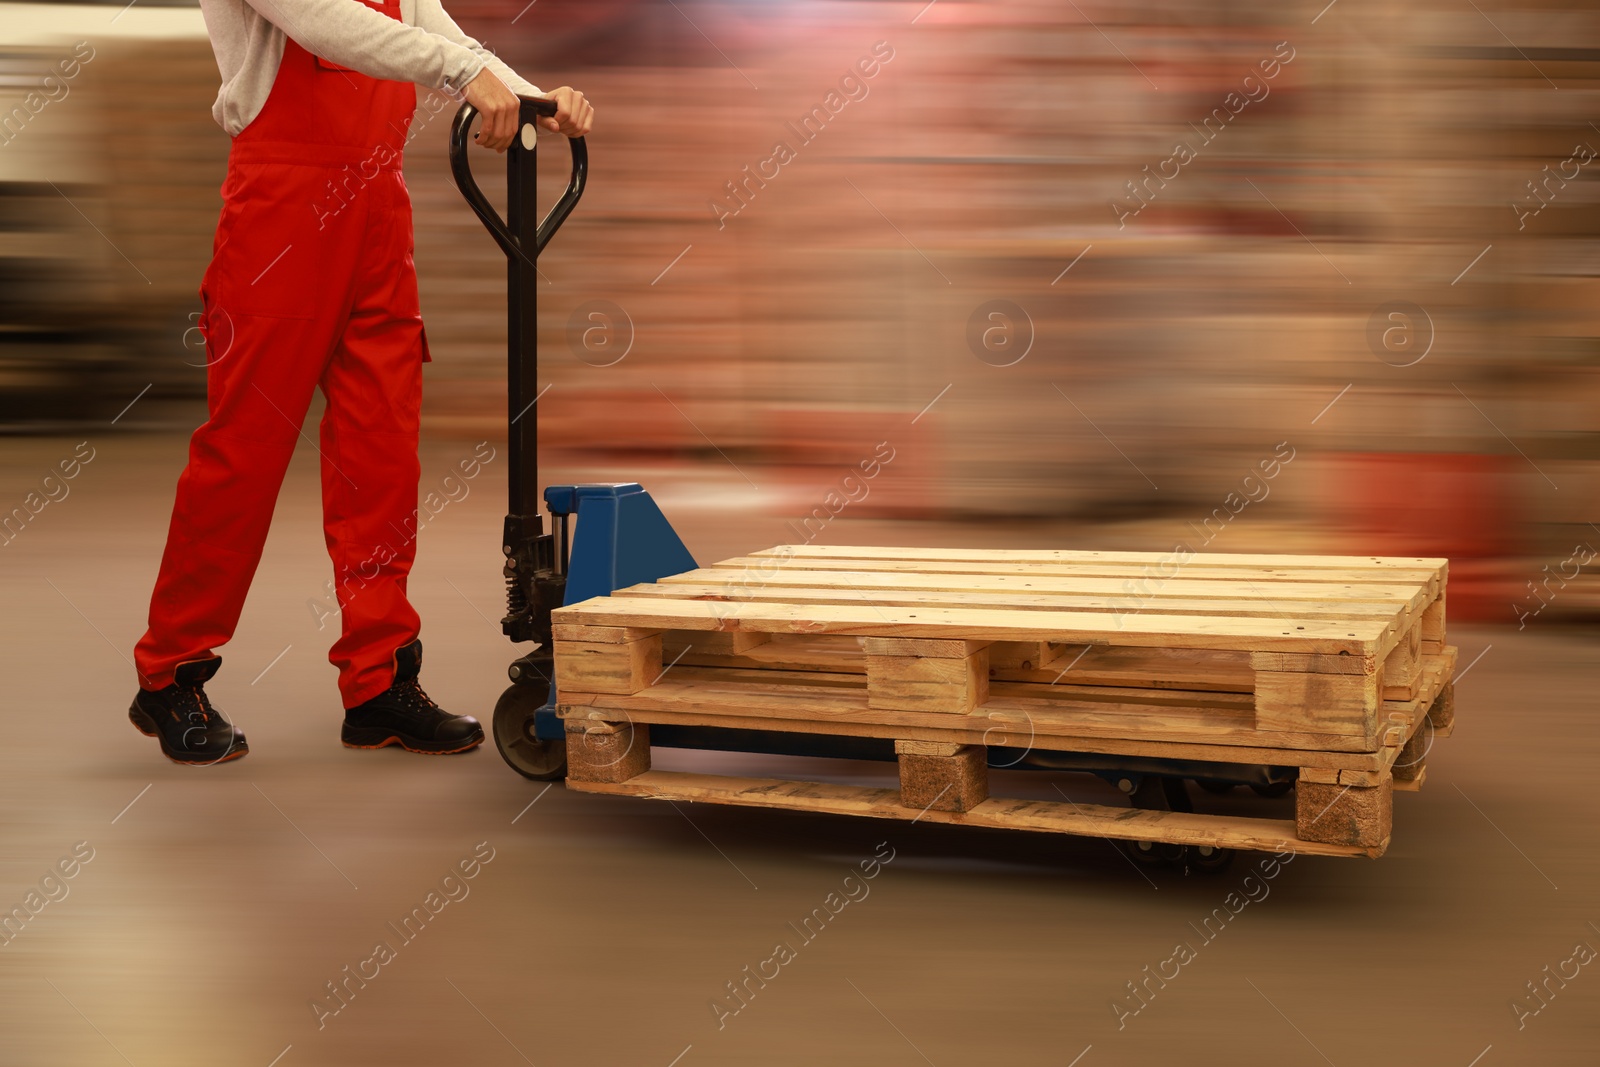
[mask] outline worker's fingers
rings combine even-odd
[[[499,109],[493,117],[493,130],[489,146],[498,152],[504,152],[510,145],[517,131],[520,107],[514,99],[510,104]]]
[[[556,115],[542,120],[540,124],[543,128],[572,137],[586,136],[592,125],[593,108],[583,94],[567,85],[549,92],[548,97],[557,105]]]
[[[479,144],[499,152],[505,152],[517,131],[520,103],[515,94],[489,70],[484,69],[463,89],[463,95],[481,114],[481,124],[475,139]]]
[[[573,120],[573,136],[587,136],[592,126],[594,108],[586,99],[580,98],[580,104],[574,109]]]
[[[509,146],[517,132],[520,110],[520,103],[515,96],[508,93],[507,99],[498,102],[493,112],[486,117],[489,131],[487,145],[498,152],[504,152]]]

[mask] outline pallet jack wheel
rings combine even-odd
[[[1174,865],[1184,858],[1185,846],[1162,842],[1140,841],[1131,840],[1123,842],[1124,851],[1137,864],[1142,866],[1163,867]]]
[[[548,683],[536,680],[511,685],[498,700],[493,713],[493,732],[496,745],[502,757],[511,768],[524,777],[539,781],[556,781],[565,777],[567,768],[565,739],[540,739],[534,733],[536,712],[547,701],[549,690]]]
[[[1198,872],[1212,874],[1226,870],[1232,864],[1236,850],[1214,846],[1188,846],[1184,860],[1188,867]]]
[[[1233,850],[1211,846],[1188,846],[1171,843],[1130,841],[1125,844],[1126,853],[1140,865],[1184,867],[1185,872],[1214,873],[1224,870],[1233,862]],[[1130,804],[1137,808],[1178,812],[1193,812],[1193,806],[1183,778],[1151,775],[1142,777],[1136,784],[1128,780]]]
[[[1293,781],[1281,781],[1265,785],[1251,783],[1250,788],[1258,795],[1265,798],[1273,798],[1280,797],[1288,793],[1295,786]]]
[[[1136,781],[1124,780],[1120,787],[1129,795],[1131,806],[1151,810],[1192,811],[1192,806],[1185,791],[1182,779],[1151,775],[1146,775]],[[1166,842],[1129,841],[1124,844],[1127,853],[1137,864],[1152,866],[1177,866],[1185,860],[1187,850],[1184,845]]]

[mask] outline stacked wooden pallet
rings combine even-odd
[[[1389,841],[1392,791],[1420,786],[1431,737],[1450,728],[1455,650],[1445,644],[1446,560],[1428,559],[1042,551],[1001,551],[783,546],[559,609],[554,615],[558,708],[568,730],[569,786],[573,789],[1104,835],[1112,838],[1351,855],[1379,855]],[[1295,820],[1271,820],[989,798],[985,752],[991,746],[1298,768]],[[899,791],[650,771],[648,725],[656,723],[892,739],[902,768]]]

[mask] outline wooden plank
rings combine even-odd
[[[1385,777],[1389,777],[1389,772],[1374,770],[1343,769],[1338,773],[1338,784],[1361,787],[1373,787],[1381,785]]]
[[[657,583],[632,586],[614,591],[611,596],[669,599],[700,599],[731,602],[878,604],[905,607],[921,606],[1055,611],[1072,610],[1125,614],[1146,611],[1169,615],[1182,614],[1276,618],[1354,619],[1388,617],[1408,607],[1410,602],[1394,597],[1343,600],[1308,596],[1277,598],[1251,595],[1242,587],[1232,596],[1185,598],[1178,596],[1088,595],[1032,590],[1019,582],[999,590],[971,589],[926,590],[897,588],[895,583],[877,582],[861,586],[840,584],[833,576],[820,576],[813,583],[771,584],[752,590],[728,590],[714,584],[685,582],[677,576]],[[1420,587],[1411,587],[1417,600],[1424,597]]]
[[[886,738],[890,732],[900,738],[963,744],[985,744],[999,736],[1006,739],[1003,743],[1038,750],[1125,756],[1146,756],[1216,762],[1255,763],[1284,766],[1382,768],[1385,754],[1327,747],[1303,750],[1291,748],[1083,736],[1031,736],[1025,719],[1019,729],[999,724],[980,717],[940,717],[931,725],[899,723],[890,731],[870,722],[816,718],[799,709],[791,718],[776,714],[741,715],[734,709],[709,718],[702,709],[678,705],[641,710],[592,706],[587,702],[615,698],[581,695],[571,703],[564,693],[555,711],[563,717],[591,713],[634,716],[637,721],[663,725],[710,726],[729,729],[772,730],[815,735]],[[1349,743],[1347,738],[1331,738],[1336,742]]]
[[[808,545],[781,545],[751,554],[760,557],[776,556],[795,559],[852,559],[869,560],[991,562],[1028,562],[1165,564],[1203,562],[1214,565],[1253,567],[1289,567],[1335,569],[1366,567],[1381,570],[1430,568],[1441,573],[1449,561],[1443,558],[1378,557],[1370,556],[1209,553],[1190,553],[1187,560],[1177,560],[1175,552],[1058,550],[1018,550]]]
[[[615,644],[636,641],[662,633],[660,628],[635,628],[606,625],[591,625],[572,623],[558,623],[553,626],[552,637],[557,640],[565,640],[585,642]]]
[[[1438,584],[1438,571],[1434,568],[1392,569],[1385,571],[1359,569],[1230,568],[1226,566],[1185,566],[1165,574],[1152,574],[1125,566],[1100,566],[1089,563],[960,563],[953,561],[788,560],[774,567],[769,560],[746,555],[712,563],[711,569],[725,573],[725,581],[738,581],[751,587],[795,574],[817,573],[890,574],[1022,574],[1032,577],[1079,577],[1111,581],[1139,588],[1196,581],[1228,582],[1235,585],[1308,584],[1334,590],[1345,584]]]
[[[1382,847],[1335,845],[1298,839],[1292,822],[1046,801],[990,799],[963,813],[932,808],[923,813],[902,803],[898,790],[771,779],[730,777],[651,770],[622,783],[568,782],[570,788],[583,792],[782,809],[808,812],[910,820],[915,819],[959,825],[1066,833],[1140,841],[1156,841],[1262,851],[1291,851],[1332,856],[1379,855]]]
[[[618,594],[659,586],[684,586],[705,590],[694,595],[726,599],[760,596],[764,591],[809,588],[824,590],[895,590],[907,592],[970,592],[1092,596],[1106,598],[1130,611],[1164,599],[1217,599],[1246,602],[1384,603],[1423,608],[1437,596],[1437,580],[1430,577],[1408,582],[1394,577],[1375,582],[1371,577],[1338,583],[1189,576],[1141,585],[1115,576],[1096,576],[1067,571],[1057,574],[1022,574],[1002,569],[984,572],[862,571],[834,568],[818,571],[797,569],[757,582],[743,582],[738,572],[713,566],[662,578],[657,582],[623,588]]]
[[[967,746],[958,743],[944,742],[932,742],[901,739],[895,741],[895,750],[897,755],[905,754],[951,756],[956,754]]]
[[[845,633],[862,636],[959,638],[969,640],[1054,640],[1063,642],[1357,655],[1384,654],[1394,641],[1392,628],[1379,621],[1306,619],[1297,626],[1259,619],[1143,614],[1116,617],[1080,612],[1043,612],[828,605],[801,605],[654,599],[635,597],[599,597],[554,610],[553,617],[560,624],[627,626],[655,629],[710,630],[748,629],[771,633]]]

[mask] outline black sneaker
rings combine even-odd
[[[396,650],[394,682],[389,689],[364,703],[346,710],[341,739],[346,747],[374,749],[398,744],[407,751],[426,754],[450,754],[468,751],[482,743],[485,736],[480,723],[470,716],[457,716],[444,711],[423,691],[418,682],[422,651],[420,639]]]
[[[129,719],[144,735],[157,737],[163,754],[175,762],[190,765],[208,765],[242,757],[249,751],[245,735],[228,721],[211,703],[202,686],[216,674],[221,664],[221,656],[180,664],[175,671],[173,684],[159,690],[140,690],[130,708]]]

